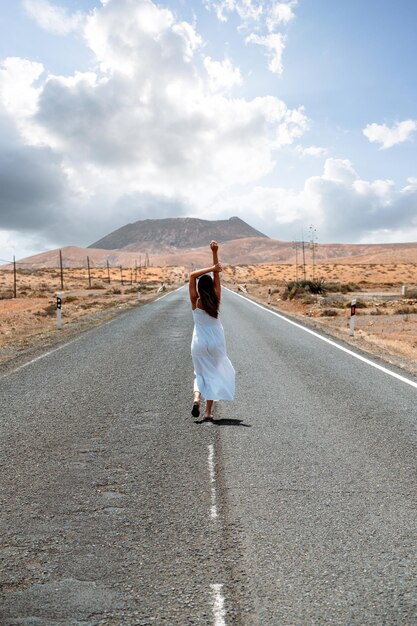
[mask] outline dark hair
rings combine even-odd
[[[211,276],[207,274],[201,276],[198,282],[198,291],[200,299],[201,304],[204,311],[214,318],[218,318],[219,308],[219,299],[214,289],[214,284],[213,280]]]

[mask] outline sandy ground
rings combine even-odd
[[[140,275],[135,276],[125,269],[122,283],[120,270],[112,271],[109,285],[107,271],[97,269],[89,282],[87,270],[64,270],[64,288],[62,292],[60,274],[57,270],[37,270],[32,272],[27,270],[17,275],[17,298],[13,298],[13,272],[0,270],[0,364],[14,359],[29,349],[49,346],[102,322],[130,307],[143,304],[159,296],[161,287],[171,290],[184,282],[184,268],[142,268]],[[57,329],[56,297],[58,292],[62,293],[62,330]]]
[[[314,266],[314,277],[324,277],[325,281],[339,284],[342,291],[332,291],[323,295],[301,294],[293,299],[284,299],[287,281],[295,279],[295,267],[286,265],[252,265],[227,268],[224,276],[231,287],[243,293],[246,286],[248,296],[263,304],[268,304],[268,289],[271,289],[271,308],[288,314],[310,325],[380,358],[417,375],[417,270],[415,264],[378,264],[362,265],[325,264]],[[354,337],[349,336],[350,304],[353,298],[357,299]],[[313,268],[307,265],[307,278],[312,279]],[[402,296],[403,285],[407,285],[409,296]]]
[[[287,264],[260,264],[224,267],[223,281],[233,289],[242,289],[246,285],[248,296],[266,304],[268,300],[268,289],[272,289],[271,306],[277,310],[287,313],[384,359],[417,375],[417,298],[401,296],[403,284],[417,290],[417,266],[413,264],[343,264],[325,263],[306,267],[306,278],[321,277],[327,282],[340,283],[343,293],[333,291],[323,296],[319,295],[302,294],[293,299],[283,299],[287,282],[303,275],[302,268]],[[89,277],[86,269],[65,269],[61,331],[56,329],[56,293],[61,291],[61,277],[57,269],[25,270],[17,274],[17,298],[13,298],[13,272],[0,270],[0,363],[8,362],[31,348],[48,346],[120,313],[128,307],[140,305],[158,296],[162,285],[169,289],[182,285],[190,268],[178,267],[150,268],[141,268],[137,275],[131,270],[111,270],[110,285],[106,269],[94,269]],[[350,312],[349,304],[353,296],[358,300],[355,336],[350,338],[348,331]]]

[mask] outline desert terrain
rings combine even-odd
[[[137,270],[125,269],[110,269],[110,284],[107,269],[91,268],[90,279],[86,268],[71,269],[67,268],[63,271],[64,289],[61,288],[61,275],[58,269],[18,269],[16,277],[16,298],[14,298],[14,278],[13,271],[0,268],[0,364],[16,357],[31,348],[50,346],[94,325],[98,324],[132,306],[140,306],[161,295],[161,289],[168,290],[183,283],[184,277],[182,268],[142,268]],[[57,330],[56,298],[58,292],[62,294],[62,328]]]
[[[417,375],[417,263],[378,263],[354,262],[351,258],[348,262],[328,262],[305,265],[306,280],[322,279],[325,293],[314,294],[301,288],[288,292],[288,282],[304,279],[304,269],[292,263],[273,263],[238,265],[224,265],[223,281],[226,286],[262,303],[268,304],[268,290],[271,290],[271,307],[293,316],[397,365]],[[13,298],[14,278],[12,269],[0,268],[0,363],[12,360],[30,348],[49,346],[118,314],[129,307],[142,305],[159,296],[161,289],[173,289],[183,284],[191,268],[187,266],[110,269],[110,283],[106,268],[91,268],[90,277],[86,268],[65,268],[63,273],[64,287],[62,291],[60,270],[53,268],[19,268],[16,277],[16,290],[17,298]],[[348,331],[351,301],[354,296],[358,301],[355,336],[350,338]],[[56,292],[62,292],[62,330],[56,328]]]

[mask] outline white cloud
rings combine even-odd
[[[216,201],[210,209],[214,211],[227,210],[229,214],[236,213],[248,220],[261,231],[269,233],[279,239],[289,240],[300,237],[301,229],[305,230],[311,222],[316,227],[320,241],[337,241],[341,242],[364,241],[382,242],[387,241],[410,241],[417,235],[417,179],[409,179],[403,188],[397,189],[393,181],[385,180],[366,181],[361,179],[348,160],[330,159],[325,162],[322,175],[307,178],[301,189],[294,189],[258,186],[240,195],[230,196],[227,200],[223,198]]]
[[[33,83],[41,76],[44,71],[43,64],[16,57],[8,57],[0,64],[0,100],[4,108],[18,117],[33,115],[36,111],[38,94],[40,90],[33,87]]]
[[[304,147],[298,144],[295,149],[298,154],[303,157],[306,156],[310,156],[318,158],[327,155],[328,151],[325,147],[314,146]]]
[[[264,3],[257,0],[206,0],[205,5],[208,10],[215,12],[219,20],[223,22],[227,21],[228,17],[228,14],[235,12],[237,13],[243,22],[257,21],[264,12]]]
[[[276,30],[276,28],[282,24],[287,24],[294,19],[295,15],[293,11],[293,7],[297,5],[297,1],[286,3],[279,2],[273,3],[267,14],[266,23],[267,29],[271,32]]]
[[[293,9],[297,4],[297,0],[290,0],[287,2],[277,2],[273,0],[205,0],[205,5],[208,10],[215,12],[219,20],[223,22],[227,21],[228,15],[235,12],[241,20],[243,25],[248,27],[252,26],[256,23],[267,27],[270,32],[275,30],[279,26],[283,24],[288,24],[294,17]]]
[[[274,73],[280,75],[283,71],[282,57],[285,46],[286,36],[280,33],[274,33],[262,36],[253,33],[246,38],[246,43],[254,43],[258,45],[263,46],[267,49],[267,56],[269,60],[268,68]]]
[[[85,16],[82,12],[78,11],[72,14],[64,7],[59,6],[47,0],[23,0],[22,3],[25,10],[29,16],[37,22],[39,26],[45,30],[58,35],[66,35],[72,32],[80,31],[84,21]]]
[[[55,240],[59,222],[65,237],[79,237],[88,230],[92,239],[97,238],[93,230],[99,223],[104,232],[129,221],[153,214],[162,206],[177,214],[192,206],[199,210],[210,204],[218,194],[227,195],[233,185],[250,183],[271,172],[275,164],[274,153],[301,137],[309,125],[303,108],[290,109],[277,97],[267,96],[250,99],[228,97],[226,90],[242,81],[239,70],[227,59],[219,61],[203,56],[203,41],[193,25],[178,21],[170,10],[158,7],[149,0],[108,0],[85,20],[84,39],[94,53],[97,70],[65,76],[52,76],[40,65],[19,59],[6,63],[0,76],[0,103],[20,132],[16,145],[14,169],[20,173],[16,184],[9,185],[10,197],[14,195],[21,215],[32,215],[27,223],[33,229],[39,212],[39,222]],[[33,179],[25,183],[29,171],[38,172],[37,203],[31,204]],[[5,226],[6,214],[8,227],[17,228],[24,220],[13,221],[9,213],[0,211],[0,228]],[[59,220],[52,219],[54,206],[59,206]],[[26,167],[29,161],[38,162],[38,168]],[[44,196],[46,213],[40,208]]]
[[[212,91],[220,91],[225,89],[227,90],[236,85],[241,85],[243,81],[239,68],[234,67],[229,59],[225,59],[224,61],[214,61],[209,57],[205,57],[204,61],[204,65],[207,71],[209,78],[210,87]]]
[[[387,149],[392,147],[397,144],[401,143],[410,139],[412,134],[417,130],[417,120],[409,119],[401,122],[398,122],[391,128],[384,124],[380,125],[375,123],[369,124],[363,129],[363,133],[371,142],[381,143],[381,149]]]

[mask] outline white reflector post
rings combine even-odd
[[[356,299],[353,299],[351,303],[351,312],[349,330],[349,334],[350,336],[354,336],[355,323],[356,319]]]
[[[56,305],[57,315],[57,329],[61,329],[62,327],[62,293],[58,292],[60,293],[57,293]]]

